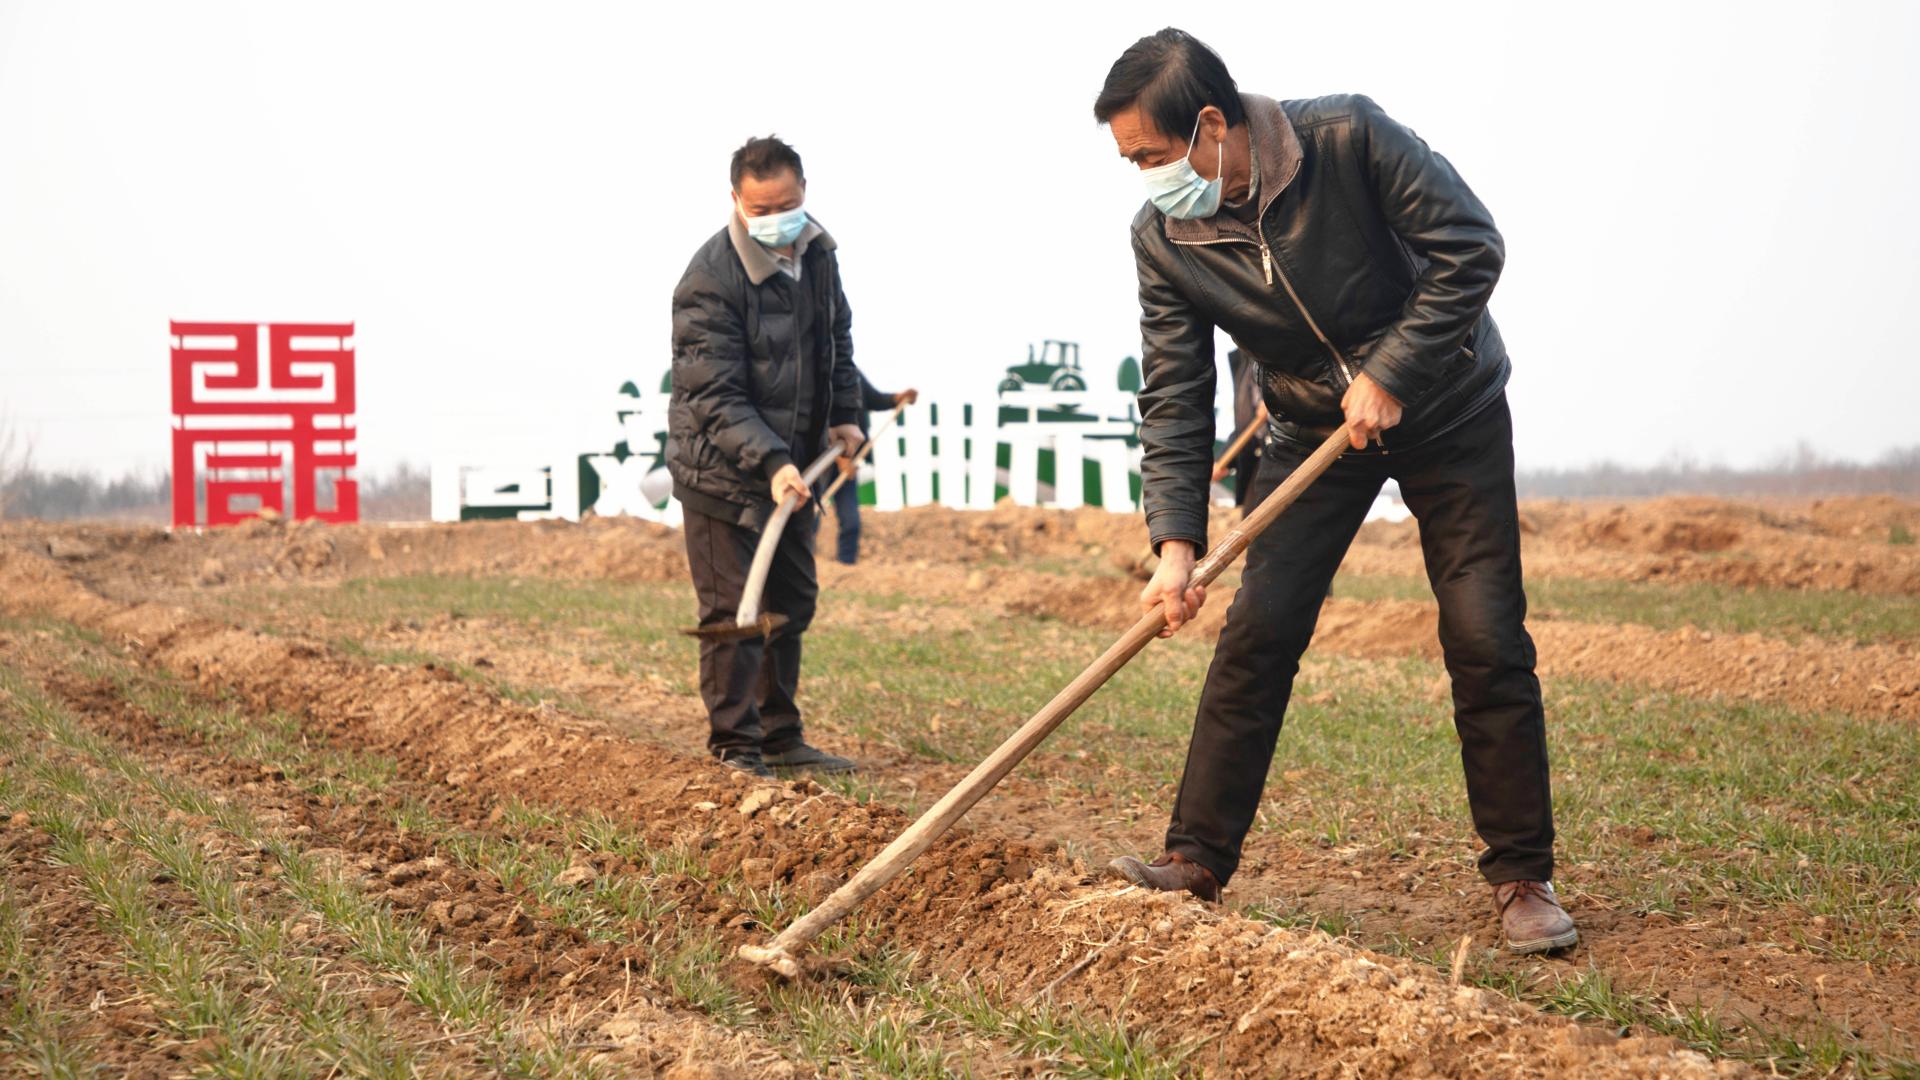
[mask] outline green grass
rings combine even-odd
[[[1689,626],[1716,632],[1753,632],[1791,639],[1806,636],[1861,642],[1902,642],[1920,638],[1920,597],[1827,590],[1750,589],[1707,583],[1664,584],[1648,582],[1570,578],[1538,578],[1527,581],[1528,600],[1534,614],[1597,623],[1630,623],[1668,630]],[[1334,596],[1359,600],[1403,600],[1430,603],[1433,595],[1425,578],[1342,573],[1334,579]]]
[[[534,1030],[523,1011],[506,1002],[491,981],[445,947],[430,947],[420,927],[360,893],[356,885],[255,821],[243,807],[146,765],[90,731],[14,672],[0,665],[0,744],[16,763],[5,792],[56,837],[55,855],[76,869],[126,946],[137,982],[170,1006],[164,1015],[183,1041],[216,1035],[208,1068],[223,1075],[307,1075],[316,1060],[353,1075],[411,1075],[416,1071],[410,1047],[384,1033],[379,1022],[334,994],[315,956],[290,944],[286,929],[293,918],[314,914],[348,942],[348,955],[382,977],[402,984],[407,998],[436,1017],[450,1034],[497,1070],[509,1075],[598,1075],[579,1055]],[[165,810],[208,821],[281,867],[280,883],[297,910],[274,912],[249,899],[243,882]],[[351,788],[385,782],[391,773],[341,755],[316,755],[329,783]],[[149,863],[196,902],[192,914],[161,913],[150,896],[140,864]],[[183,730],[205,734],[213,711],[186,709],[173,721]],[[93,840],[105,821],[117,822],[117,840]],[[123,684],[129,697],[178,692]],[[247,745],[256,752],[274,745],[263,739]],[[101,783],[95,773],[125,782]]]
[[[1906,902],[1920,869],[1920,740],[1901,722],[1699,699],[1595,681],[1553,680],[1548,698],[1563,885],[1583,901],[1686,919],[1721,910],[1739,922],[1777,912],[1778,939],[1754,943],[1855,961],[1920,963],[1920,909]],[[1419,660],[1376,662],[1310,657],[1299,681],[1257,829],[1338,857],[1377,854],[1468,869],[1478,846],[1465,818],[1457,744],[1439,665]],[[900,607],[900,597],[843,590],[828,596],[809,639],[804,701],[815,731],[849,733],[937,763],[976,761],[1108,643],[1111,635],[1054,619],[1004,620],[989,612],[954,613],[933,632],[871,634],[871,620]],[[691,606],[683,587],[401,577],[282,599],[367,623],[444,611],[560,630],[591,629],[575,647],[586,662],[692,694],[692,649],[674,634]],[[1023,769],[1068,798],[1093,800],[1118,816],[1162,814],[1177,780],[1210,642],[1178,639],[1153,645],[1094,698]],[[1550,581],[1535,603],[1577,617],[1874,638],[1906,632],[1917,610],[1908,600],[1834,595]],[[1775,1057],[1809,1062],[1870,1052],[1844,1035],[1767,1033],[1742,1040],[1739,1056],[1752,1057],[1756,1038],[1776,1045]],[[1249,912],[1278,924],[1354,933],[1345,914],[1302,907]],[[1692,1043],[1712,1049],[1715,1014],[1648,1004],[1639,1014],[1690,1028]],[[907,793],[872,775],[843,788],[851,797],[899,802]],[[1419,580],[1343,579],[1343,588],[1411,589],[1426,594]],[[1551,1008],[1582,1009],[1574,996],[1558,1003],[1531,996]]]
[[[1846,959],[1920,961],[1920,911],[1884,901],[1920,879],[1920,744],[1907,724],[1888,719],[1805,713],[1766,704],[1717,702],[1594,681],[1561,679],[1547,688],[1563,878],[1589,895],[1628,910],[1679,914],[1710,906],[1775,909],[1829,919],[1821,933],[1801,932],[1789,944]],[[1438,664],[1413,659],[1390,663],[1309,657],[1297,686],[1257,829],[1304,845],[1468,862],[1478,847],[1463,814],[1458,752]],[[937,763],[979,760],[1110,640],[1107,633],[1047,619],[1004,620],[989,612],[965,612],[944,632],[872,635],[865,628],[869,597],[843,590],[826,599],[842,616],[820,619],[809,635],[805,702],[815,731],[845,732]],[[675,635],[689,601],[680,587],[527,580],[517,583],[414,577],[355,583],[307,595],[299,602],[374,622],[450,608],[480,617],[595,629],[588,662],[665,676],[692,693],[692,647]],[[1021,771],[1046,778],[1064,794],[1102,801],[1123,815],[1162,813],[1178,777],[1210,642],[1178,638],[1152,646],[1078,712]],[[860,798],[905,796],[871,776],[848,781],[844,793]]]
[[[652,848],[632,829],[604,815],[581,815],[518,800],[502,803],[491,834],[461,829],[414,799],[400,799],[389,810],[396,822],[432,841],[435,850],[495,877],[558,920],[606,941],[646,938],[652,963],[648,974],[683,1002],[725,1026],[745,1028],[798,1052],[832,1075],[972,1076],[975,1057],[1007,1058],[1011,1046],[1023,1057],[1049,1060],[1056,1075],[1144,1077],[1176,1076],[1186,1052],[1100,1017],[1007,1005],[983,993],[911,977],[911,962],[876,944],[874,920],[850,920],[822,937],[819,947],[852,957],[851,991],[836,998],[812,989],[776,993],[764,1004],[746,998],[727,976],[732,951],[708,929],[674,919],[678,903],[660,893],[656,883],[668,875],[687,874],[769,926],[784,924],[805,911],[778,886],[755,887],[730,874],[715,875],[688,848]],[[175,684],[140,674],[123,664],[94,654],[79,666],[151,712],[155,722],[209,740],[245,759],[348,801],[369,801],[391,786],[392,762],[297,737],[287,718],[269,717],[256,729],[238,709],[204,704]],[[369,921],[379,913],[339,880],[237,816],[227,824],[277,854],[289,889],[354,939],[357,957],[390,970],[406,970],[409,996],[452,1024],[483,1030],[500,1003],[487,986],[463,980],[451,963],[425,963],[406,953],[417,941],[397,920]],[[48,731],[127,778],[139,780],[171,804],[209,810],[217,804],[117,756],[110,746],[61,717],[50,715]],[[601,876],[587,886],[558,886],[554,880],[579,854],[617,853],[645,868],[645,874]],[[203,874],[192,853],[161,837],[149,845],[162,864],[189,874]],[[208,886],[206,906],[223,920],[238,911],[238,895]],[[59,771],[56,784],[72,794],[88,791],[87,778],[72,769]],[[515,1067],[529,1075],[548,1075],[553,1068]]]
[[[1875,1052],[1833,1026],[1798,1035],[1756,1026],[1748,1036],[1710,1010],[1694,1005],[1680,1005],[1621,987],[1609,973],[1596,967],[1570,970],[1558,965],[1544,967],[1529,978],[1509,968],[1470,960],[1460,974],[1463,982],[1500,992],[1556,1014],[1625,1031],[1644,1031],[1669,1037],[1705,1054],[1749,1060],[1774,1075],[1805,1077],[1843,1076],[1907,1080],[1920,1076],[1920,1061]],[[1452,975],[1452,949],[1444,945],[1427,951],[1400,940],[1382,951],[1424,961]]]
[[[100,1075],[105,1069],[92,1061],[87,1040],[73,1034],[80,1020],[72,1010],[51,999],[42,985],[48,978],[49,966],[60,959],[54,946],[36,933],[28,903],[7,880],[0,880],[0,1059],[10,1059],[15,1069],[44,1077],[66,1079]],[[0,853],[0,878],[11,878],[11,857]],[[0,804],[11,805],[16,795],[0,791]]]
[[[215,1074],[247,1076],[305,1075],[308,1061],[323,1060],[344,1068],[350,1059],[388,1061],[395,1068],[361,1075],[405,1075],[411,1059],[403,1047],[374,1059],[352,1051],[363,1047],[368,1020],[330,988],[316,958],[286,951],[282,924],[266,914],[242,910],[236,879],[207,861],[176,831],[112,797],[74,800],[65,771],[28,751],[27,782],[9,794],[13,807],[30,807],[37,824],[54,836],[49,858],[72,869],[101,912],[102,924],[120,940],[131,991],[154,1002],[158,1019],[172,1039],[206,1046],[202,1067]],[[161,906],[148,883],[147,859],[199,904],[190,914]],[[102,809],[111,809],[131,842],[96,840],[89,836]],[[251,991],[262,984],[276,987],[271,1000]],[[89,802],[88,810],[74,812],[73,803]]]
[[[1304,905],[1284,904],[1270,900],[1265,902],[1244,906],[1239,911],[1243,916],[1286,929],[1320,932],[1339,939],[1351,936],[1357,924],[1352,917],[1339,912],[1326,912],[1314,911]]]

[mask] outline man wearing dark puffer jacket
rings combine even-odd
[[[1439,633],[1451,685],[1473,823],[1487,847],[1479,862],[1510,949],[1525,953],[1573,946],[1578,932],[1552,892],[1553,831],[1543,708],[1525,619],[1504,343],[1486,307],[1504,262],[1503,241],[1487,210],[1445,159],[1362,95],[1282,102],[1239,92],[1221,59],[1192,36],[1172,28],[1139,40],[1113,65],[1094,108],[1124,158],[1140,168],[1150,199],[1132,223],[1143,327],[1143,502],[1159,566],[1141,601],[1165,606],[1169,635],[1196,613],[1206,596],[1189,578],[1207,543],[1207,487],[1215,435],[1214,329],[1224,330],[1259,370],[1270,436],[1249,501],[1259,502],[1344,420],[1353,447],[1253,544],[1201,695],[1189,756],[1160,859],[1120,858],[1112,868],[1137,884],[1213,898],[1235,870],[1262,794],[1293,680],[1333,575],[1382,483],[1391,477],[1419,522],[1423,553],[1440,610]]]
[[[813,614],[818,592],[813,549],[818,520],[799,466],[821,455],[831,440],[850,456],[860,444],[861,384],[852,359],[851,318],[840,280],[834,241],[803,209],[806,185],[800,156],[773,137],[749,140],[731,159],[733,209],[728,225],[697,250],[673,295],[673,359],[667,458],[675,495],[685,508],[685,539],[703,627],[733,623],[756,545],[775,505],[790,494],[802,503],[781,534],[763,598],[764,609],[789,618],[770,640],[701,640],[700,687],[710,718],[709,750],[730,767],[766,777],[776,768],[850,772],[855,764],[806,744],[796,699],[804,633]]]

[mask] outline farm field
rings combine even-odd
[[[784,983],[731,959],[829,893],[1059,688],[1136,616],[1145,531],[1137,516],[1017,509],[869,513],[861,566],[826,564],[801,692],[814,741],[864,763],[852,779],[749,781],[706,761],[680,535],[631,520],[400,527],[251,524],[203,535],[126,527],[0,523],[0,1068],[63,1075],[901,1076],[1920,1076],[1920,545],[1920,504],[1876,499],[1759,503],[1680,500],[1523,505],[1527,568],[1554,763],[1561,892],[1584,937],[1569,954],[1525,960],[1501,954],[1471,832],[1414,525],[1365,527],[1325,605],[1242,870],[1218,907],[1129,889],[1099,871],[1117,853],[1157,854],[1206,662],[1234,584],[1230,571],[1194,627],[1143,652],[903,879],[820,943],[818,971]]]

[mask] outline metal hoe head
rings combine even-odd
[[[685,629],[681,633],[705,640],[720,641],[731,641],[746,640],[765,636],[769,637],[788,622],[788,618],[780,614],[768,612],[745,624],[721,624]]]

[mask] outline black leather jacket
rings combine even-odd
[[[1220,327],[1260,368],[1273,439],[1302,446],[1317,445],[1343,418],[1339,402],[1354,375],[1364,371],[1404,405],[1403,421],[1384,435],[1384,453],[1415,447],[1472,417],[1501,394],[1510,371],[1504,345],[1486,306],[1504,262],[1504,245],[1489,213],[1448,162],[1363,95],[1283,102],[1244,94],[1257,178],[1257,223],[1243,223],[1224,207],[1208,220],[1168,220],[1148,202],[1133,222],[1143,330],[1141,415],[1143,497],[1152,543],[1179,537],[1206,548],[1208,482],[1215,438],[1213,330]]]
[[[802,257],[798,282],[779,271],[771,256],[747,235],[737,216],[695,253],[673,295],[673,353],[667,460],[676,496],[692,510],[757,528],[773,510],[768,483],[781,466],[796,462],[803,467],[825,449],[828,426],[855,423],[861,412],[862,382],[852,359],[851,318],[839,275],[835,242],[823,231],[814,233]]]

